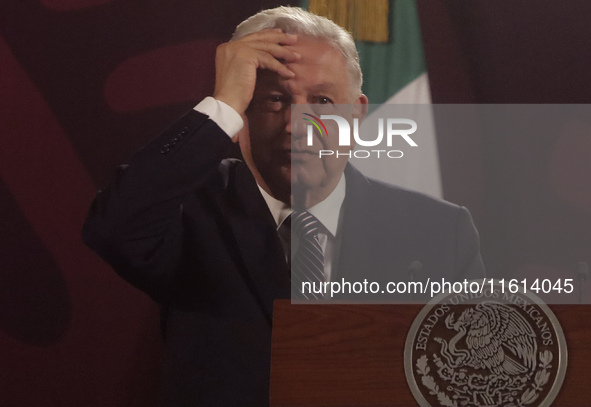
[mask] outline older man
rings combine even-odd
[[[84,240],[124,278],[162,304],[166,346],[164,405],[262,406],[268,403],[272,308],[274,299],[290,297],[291,283],[297,296],[302,282],[315,278],[325,281],[366,278],[375,281],[407,279],[406,270],[414,260],[422,263],[423,274],[453,279],[483,276],[477,234],[466,209],[367,179],[347,163],[346,156],[319,159],[316,153],[323,146],[349,150],[353,147],[331,146],[336,138],[317,138],[312,146],[305,144],[303,131],[291,128],[291,104],[307,104],[315,106],[351,104],[354,117],[363,118],[367,99],[361,92],[361,73],[352,36],[328,20],[295,8],[281,7],[259,13],[239,25],[231,41],[217,48],[215,92],[138,153],[119,172],[116,181],[97,195],[82,233]],[[227,159],[232,142],[238,143],[243,160]],[[300,256],[306,247],[314,249],[315,264]],[[305,234],[290,233],[290,228]]]

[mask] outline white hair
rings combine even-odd
[[[361,95],[362,75],[358,54],[353,37],[350,33],[327,18],[316,15],[297,7],[288,7],[282,6],[272,9],[264,10],[248,18],[238,25],[232,37],[231,41],[237,40],[247,35],[267,29],[280,28],[286,33],[303,35],[318,39],[326,40],[342,53],[351,77],[351,90],[355,97]]]

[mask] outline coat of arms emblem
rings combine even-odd
[[[442,294],[426,305],[416,319],[408,335],[405,353],[405,367],[408,382],[415,397],[421,406],[440,406],[453,407],[474,406],[479,407],[492,406],[519,407],[548,406],[557,394],[563,379],[566,367],[566,345],[560,325],[551,310],[532,294],[516,293],[502,293],[500,287],[477,294]]]

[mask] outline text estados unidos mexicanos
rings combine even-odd
[[[574,290],[573,279],[558,279],[554,281],[547,279],[540,279],[530,280],[530,284],[526,279],[497,280],[491,279],[474,280],[470,281],[466,280],[453,282],[447,281],[443,278],[439,281],[429,279],[425,282],[417,281],[410,281],[388,282],[384,288],[377,282],[368,282],[366,278],[361,282],[348,282],[343,278],[340,282],[336,281],[326,282],[302,282],[302,293],[321,294],[332,297],[336,294],[395,294],[428,294],[432,297],[441,293],[453,293],[457,294],[464,293],[481,293],[489,287],[491,291],[495,285],[500,287],[502,293],[508,292],[513,293],[530,291],[537,294],[554,292],[570,294]]]

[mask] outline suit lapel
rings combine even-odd
[[[369,247],[371,240],[362,238],[372,233],[370,229],[372,226],[364,214],[368,210],[367,206],[367,202],[370,186],[368,180],[349,163],[345,169],[346,189],[346,193],[345,200],[343,204],[342,233],[340,240],[339,257],[336,270],[338,279],[343,278],[348,281],[357,281],[358,272],[356,271],[366,263],[366,254],[370,252]]]
[[[392,201],[393,206],[385,208],[380,196],[375,194],[375,189],[367,178],[349,163],[345,170],[345,174],[347,185],[342,226],[343,231],[340,243],[337,275],[338,279],[344,278],[348,281],[363,281],[364,277],[370,282],[399,281],[406,278],[406,271],[411,261],[420,259],[416,250],[417,244],[411,244],[409,239],[414,232],[409,230],[404,218],[406,208]]]
[[[233,233],[247,273],[245,277],[250,288],[258,299],[263,309],[270,321],[272,320],[273,300],[280,298],[290,298],[290,282],[289,270],[284,258],[283,249],[276,230],[276,224],[259,190],[255,180],[245,163],[239,163],[235,168],[230,179],[228,187],[232,196],[233,204],[229,212],[229,223]]]

